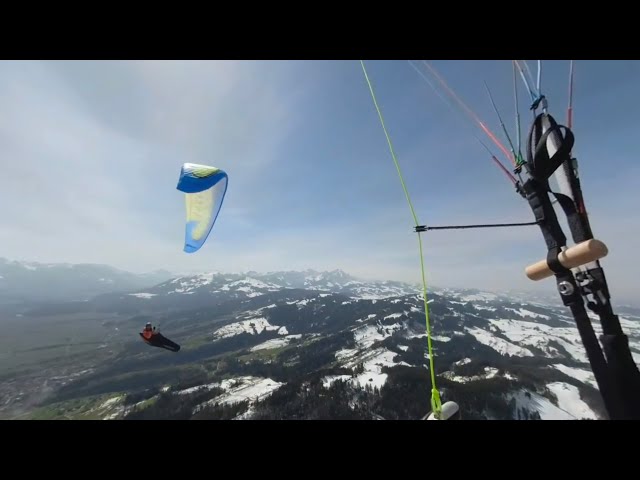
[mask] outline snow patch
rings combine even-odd
[[[247,400],[254,402],[264,399],[285,384],[273,380],[269,378],[247,377],[242,377],[234,379],[222,381],[221,387],[228,391],[224,394],[206,403],[212,405],[216,403],[225,404],[239,403]]]
[[[432,336],[432,339],[436,341],[444,342],[448,342],[451,341],[451,338],[446,336]]]
[[[150,299],[155,296],[157,296],[157,294],[147,293],[132,293],[134,294],[129,294],[129,296],[132,296],[137,298]]]
[[[571,414],[566,412],[554,405],[551,401],[544,397],[535,393],[529,392],[525,389],[521,389],[515,393],[511,393],[506,396],[508,401],[515,397],[517,408],[524,408],[529,411],[538,412],[542,420],[573,420],[575,419]]]
[[[421,334],[415,333],[408,333],[406,336],[407,339],[422,338],[426,338],[428,334],[424,333],[419,333]]]
[[[495,312],[497,310],[495,307],[478,305],[473,305],[473,307],[477,310],[482,310]]]
[[[334,382],[339,380],[346,381],[350,380],[352,377],[349,375],[330,375],[332,376],[327,376],[322,379],[324,389],[325,388],[329,388]]]
[[[336,359],[340,360],[344,360],[351,359],[356,356],[359,352],[359,350],[355,349],[342,349],[338,351],[336,351],[335,355]]]
[[[226,338],[237,335],[242,333],[259,334],[264,330],[269,331],[279,330],[282,327],[270,325],[268,321],[263,317],[259,317],[230,324],[217,329],[214,333],[214,338]]]
[[[192,294],[194,290],[203,287],[212,283],[213,281],[214,273],[206,273],[187,277],[180,277],[175,279],[170,282],[172,284],[178,284],[179,287],[168,293],[173,293]]]
[[[475,337],[477,341],[486,345],[492,348],[502,355],[521,356],[533,356],[532,352],[522,347],[516,345],[500,338],[495,337],[490,333],[478,328],[473,328],[465,327],[465,330]]]
[[[250,406],[245,412],[235,417],[233,420],[249,420],[255,412],[253,406]]]
[[[543,324],[517,320],[498,319],[500,320],[490,320],[491,325],[497,327],[509,340],[541,349],[549,358],[560,357],[560,352],[555,348],[548,345],[549,341],[554,341],[561,345],[575,360],[587,363],[587,358],[578,333],[576,327],[553,327]]]
[[[525,309],[521,308],[517,310],[513,308],[507,307],[505,307],[505,311],[506,310],[512,311],[522,317],[526,317],[541,318],[548,320],[552,318],[547,315],[541,314]]]
[[[192,387],[175,392],[178,395],[184,395],[202,391],[207,391],[220,386],[220,382],[216,382],[214,383],[206,384]]]
[[[632,320],[624,317],[619,317],[620,323],[623,328],[631,335],[640,336],[640,322],[636,320]]]
[[[244,279],[235,281],[228,284],[231,288],[232,287],[243,285],[251,286],[251,287],[263,289],[279,289],[278,285],[269,284],[251,277],[245,277]],[[236,290],[241,290],[239,288]],[[247,287],[240,287],[245,288]]]
[[[402,328],[402,324],[386,325],[367,325],[354,331],[354,339],[360,348],[367,348],[374,344],[376,341],[380,341],[392,335],[397,330]]]
[[[452,381],[460,383],[466,383],[481,380],[494,378],[498,373],[498,369],[491,367],[485,367],[483,374],[476,375],[469,377],[456,375],[450,371],[443,374],[444,377]]]
[[[465,302],[484,301],[490,301],[497,300],[498,296],[494,294],[485,292],[482,292],[477,294],[467,295],[460,297],[460,301],[461,300]]]
[[[187,389],[194,391],[199,389],[217,386],[226,392],[195,407],[193,411],[194,414],[206,406],[212,406],[216,404],[229,404],[242,402],[247,400],[253,403],[267,397],[284,384],[273,380],[269,378],[263,378],[247,376],[229,379],[226,379],[219,383],[199,386],[192,389]],[[241,416],[236,418],[240,419]]]
[[[261,350],[265,350],[278,348],[286,346],[294,339],[298,339],[302,337],[301,333],[296,335],[289,335],[283,338],[279,338],[271,339],[267,341],[253,347],[251,349],[252,352]]]
[[[382,348],[367,353],[358,363],[363,363],[364,368],[364,372],[358,375],[355,379],[355,383],[364,388],[366,384],[379,389],[386,383],[388,375],[382,372],[383,367],[391,367],[399,365],[410,366],[405,362],[395,363],[393,359],[397,354],[386,349]]]
[[[586,370],[573,367],[566,366],[562,364],[553,364],[552,367],[571,377],[576,379],[584,383],[589,384],[596,388],[598,388],[595,378],[592,372]]]
[[[558,399],[558,407],[565,411],[577,419],[593,419],[597,420],[598,416],[593,411],[580,397],[578,388],[572,385],[562,382],[555,382],[546,386]]]
[[[109,408],[113,406],[119,402],[122,397],[121,396],[117,396],[109,399],[103,403],[98,407],[99,410]]]

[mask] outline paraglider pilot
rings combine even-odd
[[[155,326],[152,326],[151,322],[147,322],[143,330],[139,334],[145,342],[149,345],[161,348],[164,348],[171,351],[176,352],[180,351],[180,346],[174,342],[165,337],[157,330]]]

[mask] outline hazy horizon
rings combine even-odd
[[[136,272],[107,264],[93,263],[71,263],[39,262],[21,259],[10,259],[0,256],[0,260],[29,264],[50,265],[66,265],[89,266],[105,267],[132,274],[143,275],[163,272],[168,274],[173,278],[184,276],[215,274],[229,275],[248,274],[266,275],[270,274],[291,272],[298,273],[310,272],[319,273],[330,273],[338,271],[342,272],[357,280],[365,282],[396,282],[409,284],[421,288],[421,280],[404,280],[396,278],[386,278],[371,276],[367,277],[359,276],[343,269],[327,270],[319,270],[311,268],[295,270],[249,270],[241,271],[225,270],[221,271],[209,270],[174,271],[163,269],[140,271]],[[529,290],[514,288],[490,288],[481,285],[475,286],[464,286],[453,284],[433,284],[428,286],[427,297],[436,289],[469,290],[474,290],[503,295],[512,294],[528,294],[539,295],[547,300],[560,302],[554,291],[542,291],[534,292]],[[618,305],[626,304],[640,308],[640,304],[636,303],[635,299],[622,297],[614,299]]]
[[[23,261],[102,264],[137,273],[165,270],[176,273],[222,271],[342,270],[358,278],[420,282],[419,257],[412,220],[358,61],[5,61],[0,64],[0,94],[4,112],[0,120],[0,152],[5,174],[1,177],[0,202],[6,205],[0,223],[2,257]],[[421,222],[432,225],[532,221],[531,212],[470,133],[469,125],[444,104],[406,61],[370,61],[366,63]],[[640,100],[634,90],[640,75],[640,61],[579,61],[575,62],[574,129],[581,178],[595,234],[609,246],[610,254],[603,262],[614,300],[635,298],[637,258],[634,247],[640,219],[635,133],[640,126]],[[424,233],[428,286],[555,293],[554,280],[533,283],[524,276],[524,267],[547,256],[543,240],[537,227]],[[186,162],[211,164],[229,173],[229,191],[210,238],[201,251],[189,256],[182,252],[184,236],[184,197],[176,188],[180,166]],[[483,79],[489,84],[511,134],[513,130],[511,61],[433,61],[446,80],[497,134],[501,130],[484,90]],[[568,61],[543,61],[542,84],[554,116],[564,124],[567,94]],[[521,90],[523,138],[529,129],[525,95]]]

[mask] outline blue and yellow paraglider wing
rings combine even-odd
[[[193,253],[199,250],[207,239],[220,211],[226,193],[228,182],[228,176],[223,170],[209,166],[187,163],[182,166],[177,189],[185,193],[186,207],[186,227],[184,252]]]

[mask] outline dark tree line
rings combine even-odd
[[[217,404],[205,406],[193,415],[192,420],[232,420],[246,411],[249,407],[249,402],[247,401],[231,404]]]
[[[191,418],[192,414],[192,406],[179,396],[166,392],[162,392],[152,404],[143,408],[135,408],[124,417],[125,420],[154,420],[158,419],[167,420],[187,420]]]
[[[372,397],[372,393],[358,391],[345,382],[336,381],[329,389],[325,389],[319,380],[290,383],[280,388],[269,397],[256,405],[254,409],[253,419],[268,420],[298,419],[317,420],[346,420],[369,419],[370,413],[367,408],[363,408],[363,398]]]
[[[209,389],[203,388],[188,394],[179,394],[168,392],[161,392],[156,399],[151,401],[149,405],[142,406],[139,408],[134,407],[125,417],[126,420],[153,420],[157,419],[170,420],[188,420],[194,417],[194,411],[195,407],[215,398],[224,393],[223,389],[215,387]]]
[[[148,389],[127,393],[123,402],[125,406],[133,405],[148,399],[160,393],[160,389],[156,387],[154,388]]]

